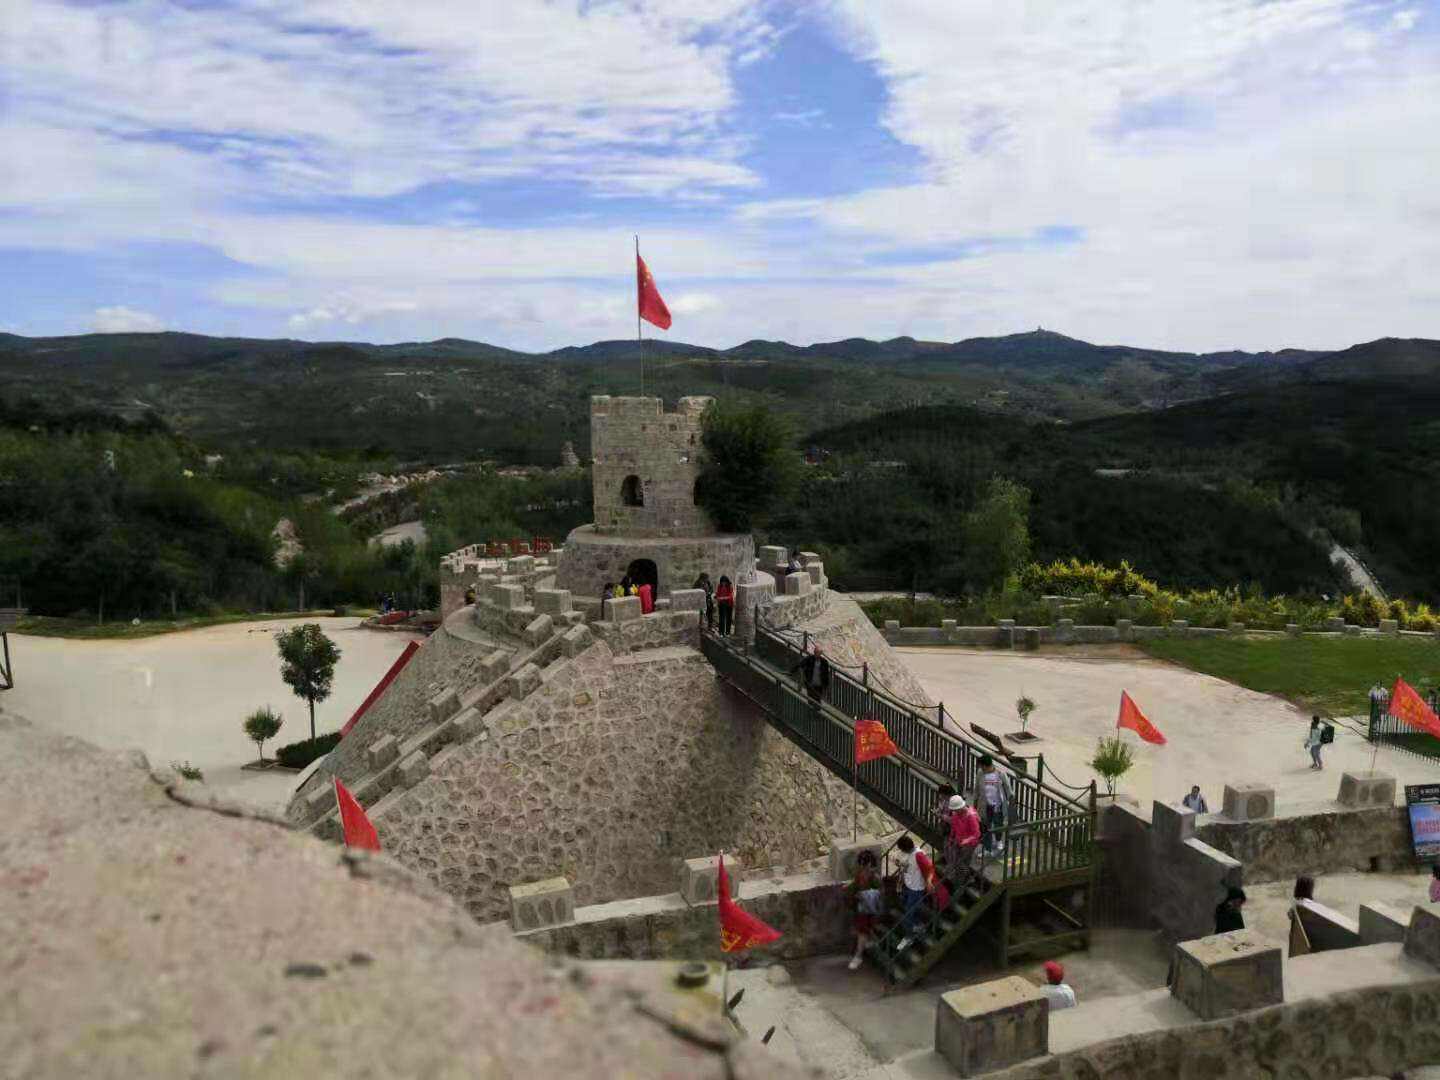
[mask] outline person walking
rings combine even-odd
[[[1198,814],[1208,813],[1208,806],[1202,794],[1198,785],[1194,785],[1186,796],[1181,800],[1183,806]]]
[[[1432,865],[1432,879],[1429,885],[1429,898],[1430,902],[1435,903],[1440,902],[1440,863]]]
[[[1321,750],[1323,739],[1319,716],[1315,714],[1312,718],[1311,724],[1302,746],[1309,750],[1312,760],[1311,770],[1317,770],[1323,769]]]
[[[704,617],[707,630],[714,630],[714,587],[707,572],[701,572],[694,583],[693,588],[701,589],[704,593]]]
[[[848,969],[855,972],[861,965],[864,951],[873,940],[877,918],[881,911],[882,901],[881,883],[876,856],[873,851],[865,850],[859,853],[856,860],[856,871],[848,887],[854,912],[853,926],[856,939],[855,950],[848,964]]]
[[[1004,828],[1011,799],[1011,790],[1009,780],[996,766],[992,757],[987,754],[982,756],[979,763],[982,771],[979,783],[982,807],[985,851],[989,854],[1004,850],[1004,843],[999,831]]]
[[[1074,990],[1064,981],[1065,975],[1063,966],[1058,962],[1051,960],[1043,965],[1046,983],[1041,989],[1049,1005],[1050,1012],[1077,1006],[1077,1000]]]
[[[714,597],[717,610],[720,636],[730,636],[733,630],[735,602],[735,592],[728,576],[722,575],[716,588]]]
[[[922,851],[918,850],[913,839],[908,835],[904,835],[897,842],[901,876],[902,910],[902,922],[909,934],[896,947],[902,949],[911,943],[914,934],[920,932],[926,896],[933,889],[935,876],[933,863]]]
[[[791,675],[799,671],[806,692],[813,706],[818,708],[825,698],[831,680],[831,666],[822,646],[816,643],[791,670]]]
[[[1245,925],[1241,909],[1246,901],[1246,894],[1239,886],[1229,886],[1225,899],[1217,907],[1215,913],[1215,933],[1219,934],[1235,930],[1244,929]]]
[[[964,888],[973,872],[974,853],[979,845],[981,837],[980,821],[974,809],[968,806],[963,796],[956,794],[949,800],[949,825],[945,847],[946,873],[958,889]]]

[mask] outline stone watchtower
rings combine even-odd
[[[703,570],[716,582],[725,574],[737,585],[751,578],[755,566],[753,539],[748,535],[719,534],[694,498],[701,446],[701,416],[712,399],[705,397],[681,397],[674,412],[666,412],[660,398],[596,396],[591,399],[594,523],[572,531],[565,543],[555,584],[571,591],[577,601],[599,597],[602,586],[626,576],[653,585],[658,597],[690,586]]]

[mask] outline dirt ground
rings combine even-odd
[[[280,736],[265,745],[267,759],[279,745],[309,737],[308,709],[281,681],[273,634],[293,624],[290,620],[232,624],[135,640],[93,641],[9,635],[16,687],[0,695],[0,707],[50,730],[78,736],[107,749],[141,748],[151,760],[163,764],[188,761],[203,770],[206,783],[216,791],[275,808],[285,805],[296,781],[296,773],[242,771],[242,764],[256,760],[256,746],[242,733],[242,719],[255,708],[269,704],[285,717]],[[342,650],[330,699],[316,707],[317,734],[338,730],[373,688],[413,635],[359,629],[357,618],[306,619],[320,624]]]
[[[1117,788],[1147,805],[1150,800],[1175,801],[1198,783],[1213,812],[1220,809],[1224,785],[1250,780],[1275,785],[1278,814],[1292,807],[1335,799],[1342,772],[1370,769],[1373,748],[1357,733],[1338,727],[1335,742],[1324,750],[1325,770],[1312,771],[1302,743],[1310,718],[1288,702],[1148,657],[1129,646],[1100,646],[1081,653],[1058,648],[1033,655],[976,649],[903,647],[896,650],[929,692],[964,727],[974,722],[1000,735],[1020,730],[1013,703],[1024,693],[1037,703],[1028,730],[1039,737],[1020,752],[1044,754],[1046,768],[1068,784],[1083,785],[1096,776],[1088,764],[1098,739],[1115,731],[1121,691],[1126,689],[1168,741],[1163,747],[1146,744],[1129,734],[1136,747],[1136,763]],[[1400,783],[1440,782],[1440,763],[1383,748],[1374,767],[1397,776]]]

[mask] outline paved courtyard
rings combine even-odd
[[[298,777],[295,773],[245,771],[240,766],[256,759],[256,746],[246,738],[240,724],[251,710],[269,704],[285,717],[280,736],[265,745],[267,759],[277,747],[309,736],[308,707],[282,683],[273,634],[301,621],[318,622],[342,649],[330,699],[316,708],[317,734],[337,730],[373,688],[413,635],[360,629],[356,617],[239,623],[125,641],[94,641],[9,635],[17,685],[0,696],[0,706],[52,731],[78,736],[106,749],[140,748],[157,764],[188,761],[202,770],[211,789],[277,809],[283,808]]]
[[[901,648],[896,650],[929,692],[961,724],[977,723],[1000,735],[1020,729],[1013,702],[1024,693],[1038,704],[1028,729],[1040,737],[1022,752],[1044,754],[1046,767],[1072,786],[1086,783],[1096,774],[1088,765],[1098,739],[1114,732],[1122,689],[1127,690],[1168,741],[1166,746],[1152,746],[1127,733],[1136,746],[1136,764],[1117,787],[1147,807],[1150,800],[1176,801],[1198,782],[1213,811],[1218,813],[1225,783],[1257,781],[1275,785],[1278,814],[1335,799],[1342,772],[1370,769],[1373,748],[1361,735],[1337,726],[1336,743],[1325,748],[1325,770],[1313,772],[1302,744],[1310,716],[1282,700],[1162,661],[1133,655],[1070,657],[1053,653],[1029,654],[953,648]],[[1396,775],[1400,783],[1440,782],[1440,764],[1382,748],[1375,768]]]

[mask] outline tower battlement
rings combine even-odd
[[[696,396],[680,398],[675,411],[666,413],[660,398],[596,396],[591,399],[593,490],[597,534],[633,537],[696,537],[715,532],[705,513],[695,504],[695,488],[701,444],[701,417],[712,398]]]

